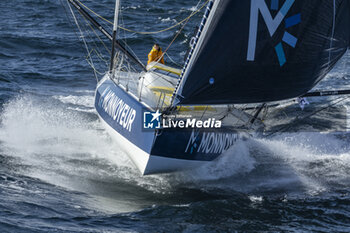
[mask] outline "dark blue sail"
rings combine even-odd
[[[239,103],[255,103],[275,101],[297,97],[306,93],[322,80],[347,50],[350,43],[350,0],[246,0],[242,1],[234,0],[214,0],[211,7],[211,11],[202,30],[195,48],[190,53],[191,58],[185,69],[176,92],[175,104],[216,104]]]

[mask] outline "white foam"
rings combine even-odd
[[[275,137],[269,140],[265,139],[257,140],[260,145],[271,151],[271,155],[277,159],[280,159],[294,171],[294,173],[305,187],[307,192],[314,195],[327,190],[330,188],[328,184],[332,182],[339,184],[350,185],[350,175],[347,171],[350,167],[350,147],[348,141],[340,139],[338,134],[307,133],[294,133],[292,134],[283,134]]]
[[[106,133],[102,131],[98,121],[86,119],[84,114],[67,110],[59,106],[52,106],[45,104],[41,104],[28,97],[22,97],[12,101],[6,105],[2,114],[2,127],[0,139],[3,143],[7,154],[15,157],[19,157],[29,165],[36,166],[49,170],[53,170],[58,172],[67,173],[71,175],[84,175],[84,168],[89,175],[97,172],[92,167],[74,167],[74,164],[68,166],[66,161],[75,160],[83,162],[98,159],[105,160],[106,165],[109,165],[107,161],[124,166],[129,167],[126,157],[122,152],[118,150],[114,142],[111,141]]]
[[[126,190],[138,189],[135,195],[140,195],[140,188],[148,192],[166,192],[171,186],[163,176],[142,177],[126,155],[118,148],[118,144],[110,138],[97,118],[92,118],[83,112],[69,111],[64,104],[57,105],[48,99],[44,101],[30,96],[20,96],[6,104],[1,114],[1,128],[0,132],[1,154],[16,158],[16,162],[26,168],[18,171],[26,175],[40,179],[46,182],[66,188],[94,195],[97,199],[95,207],[108,209],[112,208],[126,211],[135,208],[140,203],[124,203],[109,197],[122,195],[118,189],[121,184],[127,187]]]
[[[90,109],[75,107],[67,107],[68,110],[72,110],[82,112],[88,113],[92,113],[96,112],[94,108],[88,108]]]
[[[169,17],[167,18],[161,18],[161,22],[171,22],[176,23],[178,22],[174,19],[172,19]]]
[[[66,104],[70,104],[92,108],[94,107],[94,96],[92,95],[77,96],[73,95],[63,96],[64,95],[59,95],[57,96],[53,96],[53,98],[57,99],[63,103]]]
[[[254,158],[250,156],[249,146],[246,142],[242,141],[238,141],[235,145],[226,152],[215,161],[199,168],[186,174],[186,178],[187,177],[191,176],[191,179],[210,180],[215,180],[229,177],[237,174],[248,173],[254,169],[256,162]]]
[[[248,196],[251,202],[256,203],[262,203],[263,201],[263,197],[262,196],[258,196],[250,195],[252,196]]]
[[[171,193],[178,188],[193,188],[203,190],[229,190],[247,192],[262,190],[277,190],[287,188],[297,188],[301,184],[303,189],[312,194],[316,194],[329,188],[329,183],[335,183],[341,185],[350,185],[350,175],[349,142],[335,135],[297,133],[279,135],[271,139],[263,139],[240,141],[216,161],[195,170],[180,173],[157,175],[142,177],[124,153],[118,149],[118,144],[110,139],[99,121],[83,112],[68,110],[66,104],[55,104],[49,99],[45,101],[29,96],[21,96],[5,105],[1,115],[1,121],[0,140],[2,144],[1,150],[2,154],[18,158],[20,165],[26,165],[25,175],[35,177],[49,183],[101,197],[95,204],[104,203],[109,206],[122,205],[120,200],[112,199],[124,192],[135,195],[139,198],[143,195],[142,190],[160,193]],[[137,202],[124,204],[137,208]],[[101,204],[101,208],[110,208]],[[120,186],[124,187],[121,191]]]

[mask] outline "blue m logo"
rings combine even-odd
[[[250,23],[249,36],[247,58],[248,61],[255,61],[255,56],[257,40],[258,25],[259,13],[261,13],[269,32],[271,38],[275,33],[282,22],[285,19],[285,28],[288,28],[300,23],[301,21],[301,15],[299,14],[290,17],[286,19],[285,18],[296,0],[286,0],[275,17],[273,18],[265,0],[251,0],[251,6]],[[275,50],[281,67],[284,65],[286,61],[282,43],[280,43],[275,46]],[[297,42],[297,38],[285,31],[282,41],[283,41],[294,48]],[[279,0],[271,0],[271,10],[279,10]]]

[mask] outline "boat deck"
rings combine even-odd
[[[312,131],[318,130],[325,131],[344,131],[347,126],[347,110],[341,107],[326,108],[329,102],[316,102],[307,106],[305,110],[302,110],[296,100],[289,100],[275,103],[269,103],[261,109],[259,114],[255,116],[262,104],[229,105],[203,106],[178,106],[176,110],[163,117],[182,119],[193,118],[203,120],[211,119],[220,120],[223,127],[231,127],[239,130],[264,132],[268,134],[284,130],[291,131],[303,130]],[[177,81],[177,76],[170,72],[160,71],[156,69],[152,69],[145,73],[136,73],[119,71],[114,80],[144,103],[153,111],[159,110],[161,112],[170,106],[172,94]],[[319,121],[322,117],[322,122]]]

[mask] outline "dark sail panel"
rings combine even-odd
[[[347,50],[350,42],[350,0],[247,0],[243,1],[233,0],[215,0],[207,24],[197,45],[177,90],[175,103],[182,104],[214,104],[237,103],[254,103],[274,101],[297,97],[308,92],[328,73]]]

